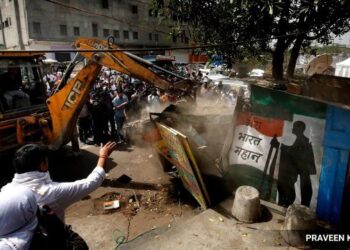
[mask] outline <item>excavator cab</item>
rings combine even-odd
[[[43,79],[39,61],[43,54],[38,53],[1,52],[0,55],[0,153],[19,146],[21,140],[18,140],[18,129],[19,121],[31,116],[34,114],[40,114],[47,113],[46,98],[46,87],[41,79]],[[41,140],[42,134],[38,134],[31,129],[29,137],[32,138],[29,140],[35,142]]]
[[[39,59],[42,54],[27,54],[19,55],[14,52],[0,53],[0,109],[1,117],[4,118],[9,115],[13,116],[19,111],[23,111],[33,106],[45,104],[46,96],[46,87],[42,81],[42,75],[39,63]]]

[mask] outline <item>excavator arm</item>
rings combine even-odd
[[[176,90],[188,91],[193,87],[193,83],[189,80],[157,66],[137,56],[127,52],[119,51],[114,51],[112,52],[102,52],[98,53],[90,52],[78,52],[83,56],[88,59],[96,62],[102,65],[122,73],[149,83],[160,89],[167,90],[171,87]],[[76,40],[75,45],[78,50],[111,49],[119,49],[118,46],[105,40],[81,38]],[[152,67],[165,74],[174,76],[180,81],[176,82],[171,82],[163,78],[150,69]]]
[[[102,67],[101,65],[90,61],[73,79],[69,80],[65,86],[46,100],[50,114],[52,125],[52,131],[49,137],[49,144],[52,149],[57,149],[70,141],[75,130],[76,123],[81,110],[87,99],[92,86],[96,79]]]
[[[122,51],[106,52],[84,52],[87,50],[118,49],[117,45],[111,44],[107,41],[98,39],[90,39],[80,38],[75,43],[76,49],[85,50],[78,53],[90,61],[74,78],[67,81],[60,89],[47,99],[47,103],[51,119],[51,132],[47,136],[51,149],[57,149],[70,141],[76,128],[76,122],[83,106],[87,99],[92,86],[96,79],[103,65],[117,71],[142,80],[151,84],[158,88],[166,90],[172,86],[173,90],[184,91],[189,91],[192,87],[192,83],[183,78],[179,77],[180,81],[172,83],[159,76],[149,68],[153,65],[134,55]],[[173,74],[167,71],[163,69],[164,73]],[[65,79],[67,76],[63,76]]]

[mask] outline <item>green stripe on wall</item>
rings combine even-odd
[[[251,85],[251,90],[252,112],[257,115],[271,118],[287,120],[291,121],[294,113],[296,114],[318,118],[324,119],[326,112],[326,104],[308,99],[280,91],[269,89],[254,85]]]

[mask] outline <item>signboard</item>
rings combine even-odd
[[[209,201],[208,196],[197,165],[194,158],[187,141],[187,138],[179,132],[171,128],[159,123],[156,123],[157,127],[159,130],[162,140],[154,144],[154,145],[161,154],[177,167],[179,174],[185,188],[188,190],[201,206],[205,210]]]

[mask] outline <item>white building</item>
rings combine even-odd
[[[0,0],[0,26],[1,30],[0,35],[0,44],[4,44],[4,48],[11,50],[30,49],[54,50],[67,49],[71,49],[73,41],[79,37],[93,37],[106,38],[112,35],[116,38],[116,43],[122,47],[138,47],[142,48],[155,47],[168,47],[176,45],[176,42],[169,38],[169,27],[163,25],[159,25],[158,21],[157,14],[151,11],[148,0],[54,0]],[[51,53],[47,57],[63,61],[70,60],[72,55],[68,53]]]

